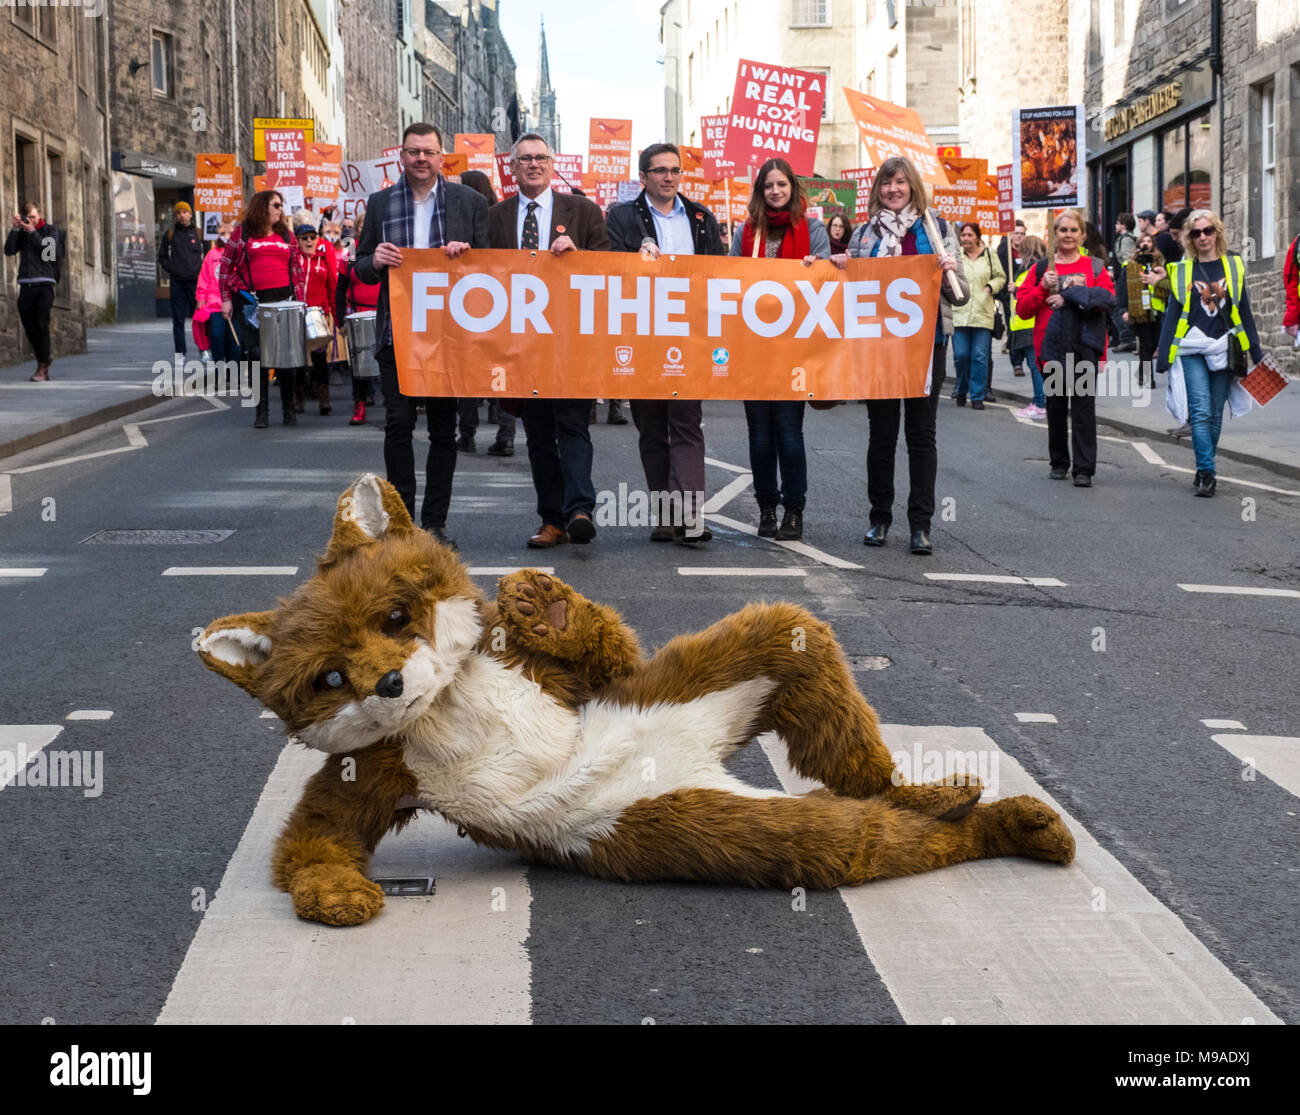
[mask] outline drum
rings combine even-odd
[[[261,354],[260,358],[262,365],[272,368],[296,368],[305,366],[308,362],[306,345],[305,326],[306,304],[295,301],[259,304],[258,312]]]
[[[305,324],[306,350],[311,352],[329,345],[333,338],[333,332],[325,312],[321,307],[311,306],[306,309]]]
[[[380,372],[374,353],[376,342],[376,311],[362,311],[347,315],[346,322],[348,340],[352,361],[353,375],[357,378],[371,378],[378,377]]]

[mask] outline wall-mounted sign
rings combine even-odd
[[[1179,107],[1183,98],[1183,86],[1181,81],[1175,80],[1123,107],[1105,119],[1103,126],[1104,139],[1109,142],[1125,134],[1131,130]]]

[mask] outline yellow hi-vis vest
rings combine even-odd
[[[1027,319],[1019,317],[1015,308],[1015,299],[1013,295],[1012,301],[1013,315],[1009,324],[1009,329],[1013,333],[1025,330],[1032,330],[1037,319],[1033,317]],[[1017,291],[1027,277],[1033,269],[1033,263],[1014,279]]]
[[[1167,358],[1171,364],[1176,357],[1180,341],[1190,329],[1189,316],[1194,288],[1192,278],[1194,259],[1184,259],[1168,266],[1173,301],[1182,307],[1181,314]],[[1230,317],[1236,338],[1243,352],[1249,351],[1249,338],[1243,327],[1239,309],[1240,296],[1244,288],[1244,263],[1240,256],[1230,255],[1221,258],[1229,296],[1231,300]]]

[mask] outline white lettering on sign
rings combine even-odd
[[[893,336],[904,338],[914,335],[922,326],[924,314],[920,306],[908,300],[906,296],[918,296],[921,292],[920,286],[913,279],[901,278],[890,282],[886,292],[886,302],[889,308],[905,316],[904,320],[892,317],[885,319],[885,327]]]
[[[672,297],[675,294],[689,295],[690,289],[690,280],[685,277],[660,276],[654,279],[654,335],[666,337],[672,336],[681,337],[689,336],[689,322],[672,320],[672,315],[685,313],[685,299]]]
[[[636,324],[636,334],[641,337],[650,335],[651,285],[650,276],[638,276],[635,281],[635,295],[625,299],[622,294],[622,276],[610,276],[608,280],[608,332],[611,337],[623,334],[623,317],[634,313]]]
[[[549,289],[543,280],[537,276],[526,274],[511,274],[511,334],[524,334],[530,324],[538,334],[551,334],[552,330],[544,315],[549,299]]]
[[[509,297],[503,284],[493,276],[478,274],[463,277],[452,288],[449,300],[450,311],[454,322],[466,331],[474,333],[486,333],[497,327],[505,318],[509,308]],[[465,304],[466,298],[470,292],[477,289],[488,291],[493,305],[486,315],[479,317],[471,316]]]
[[[722,331],[722,317],[737,314],[737,307],[734,301],[723,301],[723,295],[739,296],[742,286],[739,279],[724,278],[707,280],[708,332],[709,337],[719,337]]]
[[[570,279],[570,288],[579,291],[579,331],[580,335],[594,335],[594,293],[605,289],[605,277],[597,275],[573,275]]]
[[[427,315],[430,310],[442,310],[444,306],[444,296],[430,293],[437,288],[446,288],[449,284],[449,276],[444,273],[420,273],[413,275],[412,298],[412,332],[426,332],[428,328]]]
[[[754,335],[766,338],[778,337],[788,329],[794,318],[795,310],[793,295],[784,285],[771,280],[759,280],[746,291],[741,306],[741,318]],[[772,322],[766,322],[757,313],[757,301],[766,295],[776,298],[781,308],[780,315]]]

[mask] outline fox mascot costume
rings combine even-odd
[[[387,482],[365,474],[340,498],[331,539],[314,576],[273,610],[225,617],[208,626],[197,647],[205,665],[245,689],[284,721],[288,735],[330,757],[309,782],[274,848],[272,874],[300,917],[333,925],[364,923],[383,907],[381,889],[365,876],[370,855],[384,834],[401,829],[420,808],[435,810],[478,843],[619,882],[682,880],[761,887],[829,888],[925,871],[973,859],[1013,855],[1068,864],[1075,841],[1057,814],[1037,798],[1021,796],[979,805],[979,781],[903,784],[882,741],[875,712],[862,697],[829,627],[793,603],[753,604],[699,633],[677,637],[648,659],[615,610],[587,600],[556,578],[529,569],[501,578],[495,603],[486,601],[455,554],[414,526],[397,492]],[[750,787],[728,773],[723,761],[761,732],[778,732],[795,769],[827,787],[800,796]]]

